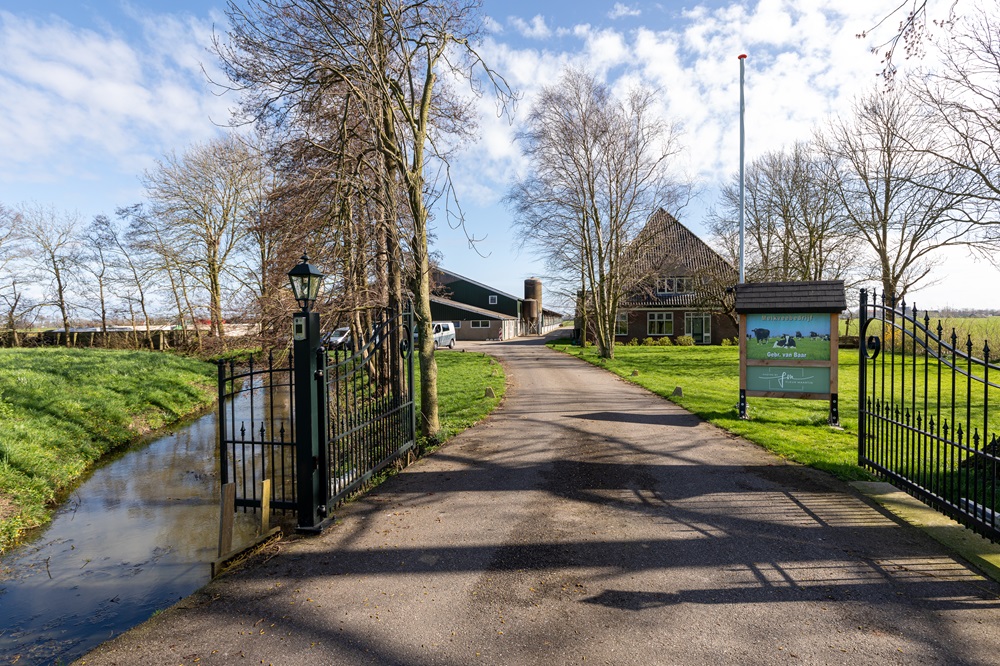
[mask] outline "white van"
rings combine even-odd
[[[451,349],[455,348],[456,344],[456,339],[454,326],[452,322],[432,322],[433,335],[435,348],[446,346]]]

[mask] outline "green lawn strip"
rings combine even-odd
[[[502,366],[495,360],[483,353],[455,351],[437,351],[439,416],[441,427],[437,443],[442,443],[486,417],[499,405],[505,391],[505,376]],[[419,366],[415,363],[414,386],[419,388]],[[496,397],[486,397],[486,390],[489,386]],[[419,390],[417,390],[417,407],[419,415]]]
[[[57,500],[77,483],[102,455],[140,440],[143,434],[165,426],[214,402],[216,367],[197,360],[160,353],[54,348],[38,349],[0,349],[0,494],[6,498],[7,516],[0,516],[0,553],[12,546],[23,531],[46,523]]]
[[[839,397],[841,430],[827,425],[829,402],[822,400],[748,398],[748,421],[738,418],[739,377],[739,347],[675,347],[616,346],[614,360],[600,361],[594,346],[585,349],[557,341],[554,347],[608,370],[659,395],[669,399],[714,425],[745,438],[785,458],[832,473],[845,480],[868,480],[874,477],[857,465],[857,438],[858,362],[856,350],[842,350],[839,357]],[[678,386],[682,395],[671,395]]]

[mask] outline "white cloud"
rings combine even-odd
[[[212,94],[201,70],[201,63],[212,69],[205,46],[210,42],[211,22],[150,15],[135,17],[142,29],[137,36],[121,34],[108,28],[98,31],[77,27],[53,16],[38,21],[0,11],[0,114],[5,120],[0,126],[0,179],[6,182],[0,197],[9,200],[16,195],[7,192],[29,183],[53,182],[61,175],[83,180],[99,178],[97,165],[110,165],[110,170],[131,180],[157,156],[170,149],[183,149],[187,144],[213,136],[220,130],[212,121],[226,122],[228,101]]]
[[[529,23],[518,17],[511,17],[510,22],[519,33],[523,36],[530,39],[546,39],[552,36],[552,31],[547,25],[543,16],[537,14]]]
[[[608,18],[615,20],[624,17],[636,17],[640,16],[642,12],[637,8],[633,7],[629,7],[622,3],[616,2],[612,9],[608,14]]]

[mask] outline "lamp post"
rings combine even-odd
[[[320,325],[318,313],[312,312],[311,308],[317,298],[324,275],[308,262],[307,254],[303,254],[300,262],[288,272],[293,293],[301,308],[293,317],[294,413],[296,449],[296,481],[298,524],[298,531],[319,531],[321,522],[326,518],[329,489],[326,447],[320,445],[322,429],[326,427],[319,417],[324,412],[318,384],[322,381],[322,373],[318,366],[317,352],[320,345]]]

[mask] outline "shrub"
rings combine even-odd
[[[651,337],[647,337],[643,340],[642,345],[645,346],[652,346],[656,344],[656,341]]]
[[[727,338],[723,338],[721,342],[721,346],[733,346],[733,341]]]
[[[628,347],[629,346],[634,347],[639,345],[639,340],[636,338],[632,338],[626,343]]]
[[[673,342],[669,336],[665,336],[658,339],[657,345],[662,346],[672,346]]]
[[[684,335],[682,336],[678,336],[674,342],[678,346],[695,346],[695,342],[692,336]]]

